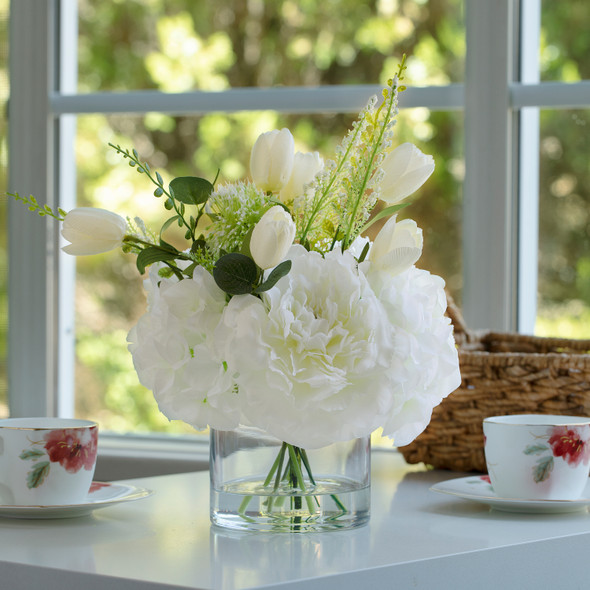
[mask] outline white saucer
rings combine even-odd
[[[578,511],[590,506],[590,482],[586,487],[582,498],[575,500],[534,500],[505,498],[497,496],[488,480],[487,476],[471,476],[449,480],[436,484],[429,489],[432,491],[456,496],[466,500],[485,504],[495,509],[507,512],[530,513],[564,513]]]
[[[128,484],[93,482],[85,502],[77,504],[28,506],[18,505],[0,505],[0,517],[8,518],[41,519],[70,518],[88,515],[94,510],[111,506],[118,503],[131,501],[146,497],[152,494],[151,490],[140,488]]]

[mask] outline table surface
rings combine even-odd
[[[511,514],[493,510],[484,505],[428,491],[432,484],[464,475],[407,465],[398,453],[373,452],[372,477],[372,514],[370,524],[352,531],[298,534],[231,533],[209,526],[209,473],[199,472],[131,480],[127,483],[152,489],[155,493],[147,498],[98,510],[89,516],[56,520],[34,520],[0,519],[0,589],[13,590],[81,588],[88,590],[254,589],[263,588],[290,590],[390,588],[518,588],[563,588],[587,588],[587,563],[590,546],[590,515],[587,510],[566,514]]]

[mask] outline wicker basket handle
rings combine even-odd
[[[449,317],[454,328],[454,335],[455,341],[458,346],[462,346],[473,341],[478,336],[468,328],[462,313],[461,311],[448,291],[446,291],[447,303],[447,308],[446,315]]]

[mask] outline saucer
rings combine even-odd
[[[150,490],[125,484],[114,483],[92,482],[86,501],[80,503],[63,505],[41,505],[37,506],[15,505],[0,505],[0,517],[8,518],[39,519],[72,518],[88,515],[93,511],[120,503],[136,500],[149,496],[154,492]]]
[[[449,480],[430,487],[430,491],[456,496],[466,500],[485,504],[497,510],[508,512],[529,513],[564,513],[578,511],[590,506],[590,482],[586,487],[582,498],[575,500],[536,500],[507,498],[499,497],[494,491],[487,476],[471,476]]]

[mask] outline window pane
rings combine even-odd
[[[590,338],[590,170],[587,156],[590,152],[590,110],[578,110],[560,111],[546,110],[541,113],[540,176],[539,285],[539,308],[536,330],[538,334],[579,338]]]
[[[557,2],[553,0],[542,0],[542,28],[540,53],[541,79],[545,81],[558,81],[573,82],[583,79],[590,80],[590,36],[588,32],[590,28],[590,12],[587,0],[569,0],[565,2]]]
[[[6,360],[7,348],[8,314],[7,309],[7,226],[6,222],[7,210],[6,200],[1,198],[0,203],[0,418],[8,416],[7,389],[7,364]],[[9,92],[8,63],[8,26],[9,0],[0,0],[0,194],[4,194],[7,189],[7,123],[6,110]]]
[[[284,116],[271,112],[196,117],[171,117],[153,113],[144,117],[84,116],[78,119],[77,157],[78,175],[78,204],[99,206],[129,217],[140,215],[147,225],[157,230],[167,217],[162,201],[152,196],[153,191],[145,176],[137,174],[123,159],[107,146],[109,142],[136,149],[167,181],[178,175],[198,175],[212,180],[220,169],[219,183],[247,177],[250,148],[260,132],[286,126],[292,130],[299,151],[318,150],[326,158],[333,157],[336,146],[355,119],[350,115]],[[159,414],[151,393],[139,386],[126,345],[126,334],[145,309],[145,298],[133,256],[113,252],[98,256],[78,258],[76,317],[77,365],[77,416],[98,418],[103,428],[121,431],[178,431]],[[409,109],[399,113],[395,142],[413,141],[426,153],[433,154],[437,163],[435,174],[415,196],[415,202],[399,215],[414,218],[425,231],[425,251],[418,265],[444,277],[455,295],[460,295],[461,282],[460,225],[462,166],[462,115],[457,113],[432,113],[425,109]],[[184,249],[182,236],[167,235],[167,239]]]
[[[463,80],[465,45],[462,0],[384,0],[368,3],[351,0],[318,0],[265,2],[261,0],[132,0],[125,2],[79,0],[79,86],[81,92],[116,90],[158,89],[168,92],[195,90],[222,90],[229,87],[312,86],[323,84],[376,84],[390,76],[404,51],[409,57],[409,73],[415,85],[444,84]]]

